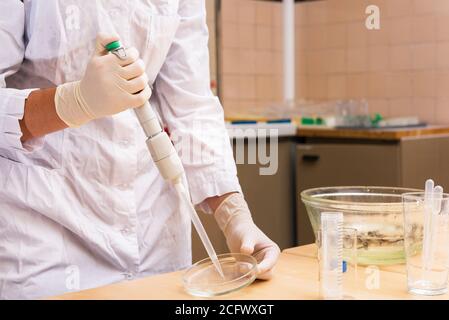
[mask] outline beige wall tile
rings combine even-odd
[[[296,56],[296,64],[295,66],[297,75],[306,75],[308,71],[307,70],[307,55],[309,54],[304,51],[300,52],[301,51],[297,51]]]
[[[433,122],[437,124],[448,124],[449,122],[449,97],[445,97],[443,98],[439,98],[436,100],[435,113],[435,118]]]
[[[239,39],[239,29],[240,29],[238,25],[234,23],[225,23],[222,28],[221,31],[221,45],[225,48],[237,48],[240,46]]]
[[[366,98],[368,85],[367,84],[367,79],[368,77],[366,73],[361,73],[359,74],[351,74],[347,75],[346,80],[347,78],[346,87],[347,97],[350,98],[359,99]]]
[[[413,106],[413,102],[412,98],[394,98],[389,100],[390,107],[389,108],[390,115],[391,117],[412,116],[414,115],[412,110]]]
[[[221,18],[222,22],[226,23],[228,22],[233,23],[237,22],[238,14],[238,5],[240,1],[241,0],[228,0],[226,1],[222,1],[221,12]]]
[[[449,42],[440,42],[442,43],[437,43],[436,48],[436,66],[441,69],[445,69],[449,68]]]
[[[413,0],[413,3],[414,13],[418,15],[425,14],[429,14],[436,13],[437,11],[436,1],[434,0],[424,0],[426,1],[418,0]]]
[[[236,33],[233,34],[233,37],[237,39],[238,47],[244,49],[252,49],[256,48],[256,25],[245,24],[243,25],[236,25],[237,29]]]
[[[273,39],[272,49],[275,51],[283,51],[283,32],[281,28],[275,27],[272,30],[272,41]]]
[[[283,73],[283,54],[280,52],[272,52],[272,56],[273,60],[272,62],[273,64],[272,68],[273,74],[278,75],[282,75]]]
[[[323,75],[312,75],[308,76],[308,84],[307,91],[308,95],[307,98],[310,99],[316,99],[318,100],[327,99],[327,76]]]
[[[308,37],[309,39],[308,29],[307,29],[303,27],[297,27],[295,30],[295,41],[296,51],[305,51],[310,49],[310,47],[308,44]]]
[[[436,73],[432,70],[427,70],[425,71],[418,71],[413,73],[412,76],[413,89],[412,89],[414,97],[426,98],[430,98],[435,97],[436,91]]]
[[[323,50],[316,50],[312,51],[306,52],[306,62],[307,74],[314,75],[327,73],[328,70],[327,51]]]
[[[434,15],[425,15],[423,16],[416,16],[412,18],[412,42],[418,43],[425,42],[431,42],[435,41],[436,35],[436,20]]]
[[[224,48],[222,51],[222,70],[223,74],[236,74],[240,73],[241,68],[240,67],[240,53],[238,49],[228,49]]]
[[[389,102],[387,99],[381,98],[379,99],[368,99],[367,101],[369,105],[369,109],[371,113],[378,113],[382,115],[384,117],[389,117],[390,115],[390,110]]]
[[[328,3],[327,18],[329,22],[346,22],[349,20],[348,13],[349,1],[347,0],[328,0]]]
[[[280,75],[275,75],[273,79],[274,79],[273,88],[273,101],[276,102],[282,102],[283,100],[283,77]]]
[[[394,17],[409,16],[413,14],[413,0],[390,0],[385,2],[386,11],[386,15],[389,17]]]
[[[449,39],[449,17],[446,15],[438,15],[435,17],[436,21],[436,40],[439,41],[448,41]],[[449,1],[445,0],[448,4],[449,6]]]
[[[389,39],[389,43],[392,45],[406,44],[412,41],[412,17],[401,17],[390,20],[388,26]]]
[[[248,0],[244,1],[240,0],[237,3],[237,20],[239,24],[255,24],[256,20],[256,1]],[[227,1],[221,1],[223,2],[221,3],[225,2]]]
[[[318,1],[316,2],[310,2],[305,4],[306,7],[307,5],[307,12],[308,24],[311,25],[322,25],[327,23],[328,21],[327,15],[328,13],[328,2],[326,1]]]
[[[344,49],[330,49],[326,51],[327,53],[327,57],[323,58],[326,60],[322,63],[326,63],[327,67],[327,72],[330,73],[344,73],[346,70],[346,50]]]
[[[363,21],[357,21],[359,22],[355,22],[349,23],[347,25],[347,45],[349,48],[356,47],[366,47],[368,43],[368,33],[370,32],[366,27]]]
[[[255,53],[255,74],[260,75],[267,75],[274,74],[273,69],[273,61],[274,53],[270,51],[264,50],[266,51],[258,50]]]
[[[256,79],[256,89],[257,99],[260,101],[266,101],[268,102],[273,100],[274,96],[273,94],[274,90],[273,91],[274,83],[274,78],[270,76],[257,76]]]
[[[254,50],[244,49],[240,49],[238,55],[239,63],[238,61],[239,68],[238,73],[241,74],[248,75],[252,75],[256,74],[256,69],[257,65],[256,64],[257,60],[256,59],[258,51]]]
[[[247,99],[251,100],[252,99],[256,99],[257,95],[256,94],[256,76],[244,75],[239,77],[239,97],[243,99]]]
[[[383,18],[385,19],[381,19],[380,25],[380,29],[378,30],[369,30],[368,35],[368,41],[369,45],[374,46],[387,45],[390,43],[390,39],[391,21],[387,19]]]
[[[412,49],[410,45],[397,45],[399,46],[394,46],[390,47],[390,62],[391,70],[396,70],[394,71],[403,70],[410,70],[412,66]]]
[[[341,5],[345,8],[346,12],[346,17],[347,21],[364,21],[366,17],[365,11],[366,9],[367,4],[363,1],[357,0],[340,0]]]
[[[379,99],[384,98],[387,96],[387,86],[386,82],[387,78],[385,74],[386,73],[372,73],[368,74],[368,82],[367,97],[371,98],[375,98]]]
[[[256,4],[256,24],[263,25],[272,26],[273,24],[273,16],[272,12],[273,4],[270,2],[261,1],[257,1]]]
[[[449,71],[445,71],[447,72],[438,72],[436,75],[436,96],[439,97],[449,98]]]
[[[409,72],[392,72],[387,75],[387,97],[392,98],[397,98],[412,97],[412,78]]]
[[[347,72],[351,73],[352,72],[363,72],[367,71],[368,63],[368,52],[367,48],[349,48],[347,51]]]
[[[435,119],[436,99],[432,98],[414,98],[412,101],[412,114],[418,116],[420,120],[430,123],[431,123],[436,120]]]
[[[241,98],[240,93],[240,79],[238,75],[223,75],[222,78],[223,85],[222,88],[222,95],[224,100],[237,100]]]
[[[258,25],[256,27],[256,49],[265,50],[272,50],[273,43],[272,26]]]
[[[300,3],[295,6],[295,24],[298,26],[303,26],[308,25],[308,20],[307,7],[305,3]]]
[[[346,76],[344,75],[329,75],[328,77],[327,92],[327,99],[333,100],[338,99],[343,99],[345,98],[347,94],[346,89]]]
[[[390,65],[390,60],[389,58],[390,50],[388,46],[374,46],[368,48],[368,70],[371,72],[385,71],[389,69]]]
[[[296,93],[297,99],[303,99],[307,97],[308,95],[307,89],[308,87],[308,81],[307,76],[299,75],[296,76],[296,81],[295,85],[296,89]]]
[[[321,25],[319,26],[310,26],[304,27],[304,33],[301,35],[304,36],[304,37],[302,41],[306,41],[305,45],[307,49],[322,49],[327,48],[328,38],[328,29],[325,25]]]
[[[421,44],[417,44],[412,46],[413,69],[431,69],[435,67],[435,63],[436,47],[435,43],[423,43]]]
[[[445,0],[434,0],[434,4],[436,8],[435,11],[438,14],[449,14],[449,1]]]
[[[328,48],[342,48],[346,47],[347,43],[347,29],[345,24],[343,23],[339,23],[341,24],[332,24],[328,25],[328,29],[327,34],[328,34],[327,45]]]
[[[277,27],[281,27],[283,23],[282,11],[282,7],[280,3],[278,3],[272,5],[272,21],[274,26]],[[298,21],[299,17],[296,13],[295,18],[295,22],[297,25],[297,19]],[[298,5],[296,5],[296,8],[300,6]]]

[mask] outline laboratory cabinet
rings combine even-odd
[[[423,188],[426,179],[431,178],[449,190],[449,135],[427,135],[429,136],[407,137],[387,140],[372,138],[366,139],[315,137],[303,137],[296,146],[296,185],[297,195],[296,238],[298,246],[314,242],[314,236],[305,207],[301,201],[299,194],[304,190],[317,187],[362,185],[367,186],[399,186],[413,188]]]

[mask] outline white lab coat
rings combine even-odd
[[[0,0],[0,299],[44,297],[103,285],[142,276],[177,270],[191,264],[190,222],[188,216],[178,210],[178,201],[173,188],[160,177],[146,149],[144,135],[133,112],[129,110],[117,115],[93,121],[79,128],[60,131],[21,145],[19,121],[24,114],[24,103],[32,88],[43,88],[81,79],[94,48],[96,33],[116,31],[125,46],[136,46],[147,66],[147,73],[154,88],[151,104],[159,109],[163,121],[169,130],[201,146],[203,155],[213,155],[214,162],[183,158],[193,202],[200,205],[207,197],[240,190],[233,158],[225,128],[222,109],[218,100],[210,91],[207,43],[208,35],[204,0],[24,0]]]

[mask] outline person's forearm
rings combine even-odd
[[[228,193],[221,196],[217,196],[206,199],[207,204],[214,213],[216,210],[225,199],[236,192],[230,192],[232,193]]]
[[[22,120],[20,120],[20,125],[22,132],[22,136],[21,141],[24,142],[31,139],[43,136],[47,134],[67,128],[67,126],[59,117],[56,111],[54,99],[55,97],[56,88],[50,88],[48,89],[42,89],[34,91],[31,93],[25,103],[24,116]]]

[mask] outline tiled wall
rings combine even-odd
[[[279,2],[255,0],[221,0],[221,6],[220,43],[221,47],[220,76],[221,99],[227,116],[244,113],[248,110],[266,106],[275,101],[280,101],[282,97],[282,42],[281,19],[281,6]]]
[[[424,120],[435,123],[449,123],[449,0],[324,0],[296,4],[297,30],[297,93],[300,98],[315,99],[367,98],[372,111],[388,116],[398,116],[417,115]],[[379,5],[381,16],[381,30],[368,30],[365,26],[365,8],[371,4]]]

